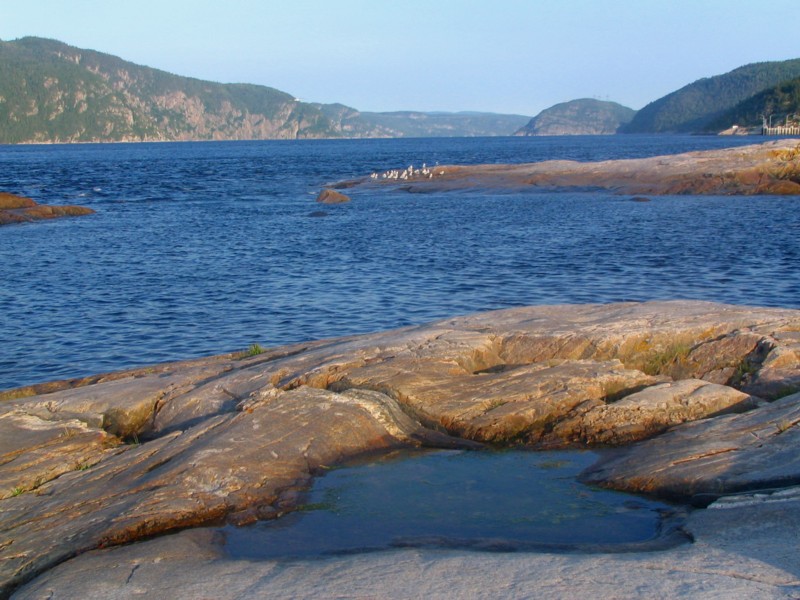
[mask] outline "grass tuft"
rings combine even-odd
[[[661,374],[665,374],[675,365],[685,362],[692,348],[691,344],[681,341],[676,341],[669,344],[662,349],[649,353],[642,358],[640,370],[646,374],[652,376]]]
[[[240,353],[239,358],[242,359],[253,357],[262,354],[267,350],[258,343],[252,343],[247,349]]]

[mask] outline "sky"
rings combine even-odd
[[[580,98],[611,100],[636,109],[702,77],[710,77],[753,62],[800,58],[800,2],[794,0],[502,0],[0,0],[0,39],[7,41],[26,36],[53,38],[78,47],[110,53],[136,63],[187,76],[221,82],[244,82],[271,86],[309,102],[339,102],[363,111],[417,110],[432,111],[479,111],[533,115],[554,104]]]

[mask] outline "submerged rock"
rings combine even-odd
[[[763,402],[791,389],[800,378],[800,311],[682,301],[518,308],[457,318],[386,332],[276,348],[251,357],[227,355],[0,392],[0,550],[0,594],[80,552],[221,520],[237,523],[278,516],[296,507],[298,495],[316,472],[363,454],[403,447],[475,447],[477,443],[520,444],[533,448],[630,444],[679,426],[630,450],[591,480],[615,487],[686,497],[712,489],[698,481],[725,482],[721,491],[796,481],[798,394],[768,405]],[[722,478],[707,450],[691,451],[692,444],[717,444],[742,449],[750,439],[766,440],[756,460]],[[640,478],[664,478],[665,484],[641,487]],[[686,478],[681,470],[694,461],[697,466]]]

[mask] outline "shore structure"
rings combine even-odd
[[[800,125],[777,125],[773,127],[764,126],[761,131],[762,135],[769,136],[795,136],[800,135]]]
[[[701,151],[647,158],[586,162],[559,160],[517,164],[444,165],[426,169],[427,173],[392,170],[362,178],[336,183],[332,187],[340,189],[361,187],[371,189],[389,186],[417,193],[472,189],[519,191],[541,189],[605,189],[624,194],[649,195],[686,194],[697,195],[795,195],[800,194],[800,139],[785,139],[753,145],[719,150]]]
[[[581,592],[627,597],[674,597],[787,598],[800,595],[800,570],[795,541],[800,512],[800,310],[737,306],[695,301],[525,307],[466,316],[385,332],[284,346],[257,353],[230,354],[8,390],[0,394],[0,596],[16,598],[130,597],[136,594],[227,598],[324,596],[431,597],[563,597]],[[652,495],[698,507],[684,526],[695,542],[660,552],[489,555],[425,548],[321,559],[293,566],[279,561],[241,561],[226,557],[223,540],[200,526],[224,523],[236,525],[277,518],[295,509],[315,474],[357,457],[402,448],[480,448],[486,445],[534,449],[616,447],[580,477],[593,484]]]

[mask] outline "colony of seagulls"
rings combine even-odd
[[[444,175],[444,171],[440,170],[436,173],[424,163],[423,164],[421,169],[415,169],[413,165],[403,170],[393,169],[380,174],[374,172],[370,175],[370,179],[374,180],[381,179],[407,180],[417,177],[423,177],[432,178],[436,175]]]

